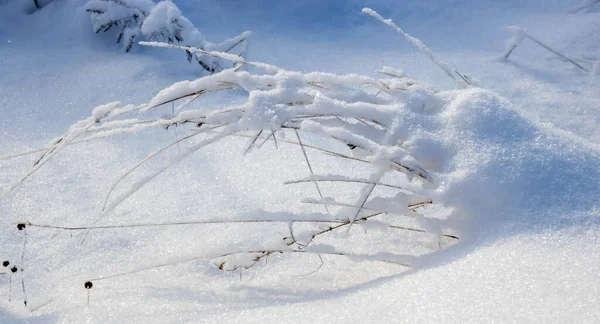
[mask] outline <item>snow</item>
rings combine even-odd
[[[0,127],[0,157],[44,148],[48,150],[0,160],[0,189],[5,189],[31,170],[31,164],[42,155],[44,164],[0,201],[0,259],[20,265],[22,234],[14,225],[19,222],[65,226],[136,224],[144,226],[83,231],[28,227],[24,270],[12,278],[12,301],[8,302],[8,277],[0,267],[0,323],[41,322],[351,322],[600,322],[599,239],[600,149],[599,78],[598,5],[588,0],[586,9],[568,13],[579,4],[560,1],[409,1],[400,6],[391,1],[308,2],[299,5],[270,0],[255,6],[241,1],[208,1],[199,6],[193,1],[166,2],[158,13],[182,15],[211,39],[221,39],[253,29],[252,51],[243,59],[211,49],[197,49],[198,53],[252,65],[240,73],[229,70],[203,78],[201,69],[182,60],[180,51],[140,46],[127,55],[114,49],[113,38],[94,34],[81,1],[54,1],[28,16],[16,1],[0,2]],[[481,87],[460,88],[408,42],[359,11],[365,5],[373,8],[436,51],[435,56],[477,79]],[[506,25],[520,25],[532,35],[592,71],[587,73],[525,39],[506,60],[497,60],[508,36]],[[306,244],[316,233],[346,222],[357,223],[321,236],[299,253],[289,235]],[[366,208],[397,212],[363,220],[355,213],[363,201]],[[294,132],[281,126],[299,128],[314,174],[310,174]],[[158,106],[167,101],[204,89],[199,99]],[[366,120],[309,119],[305,116],[323,113]],[[350,158],[334,158],[310,147],[315,145],[342,152]],[[22,306],[21,277],[27,282],[28,308]],[[435,202],[413,213],[406,203]],[[189,121],[206,123],[192,133]],[[86,292],[82,283],[93,278],[94,287]],[[230,46],[249,34],[222,43]],[[372,186],[376,197],[364,200]],[[101,211],[105,197],[111,212]],[[145,226],[163,223],[183,223],[169,226]],[[396,165],[393,161],[417,171],[411,172]],[[219,259],[229,271],[218,270]],[[369,126],[375,121],[386,128]],[[145,159],[156,152],[159,158]]]
[[[202,48],[207,48],[215,46],[208,42],[200,32],[182,13],[174,3],[169,1],[159,1],[152,9],[141,26],[141,32],[151,39],[157,39],[173,37],[181,39],[186,45],[195,46]]]

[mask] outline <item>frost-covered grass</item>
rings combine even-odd
[[[173,63],[180,51],[160,49],[120,56],[95,44],[96,36],[84,34],[89,43],[76,41],[79,53],[65,50],[39,35],[46,54],[23,54],[26,43],[16,38],[0,48],[7,73],[0,77],[2,96],[4,111],[1,156],[43,147],[49,139],[60,137],[76,120],[64,143],[124,131],[113,136],[68,146],[52,145],[40,162],[60,151],[0,202],[3,214],[0,256],[19,261],[22,234],[14,226],[19,222],[76,227],[172,223],[188,224],[64,231],[29,227],[24,272],[14,276],[11,303],[0,297],[2,321],[81,322],[149,321],[296,322],[435,321],[594,322],[600,288],[596,275],[598,268],[598,182],[597,79],[523,42],[507,62],[496,60],[507,37],[501,26],[518,24],[569,57],[598,60],[593,30],[598,22],[594,12],[564,17],[571,4],[552,4],[553,14],[538,15],[533,4],[519,10],[539,19],[532,25],[515,16],[498,23],[499,37],[481,25],[490,41],[441,50],[427,38],[444,37],[443,30],[395,19],[407,32],[424,40],[442,59],[479,80],[484,88],[452,89],[456,84],[428,60],[391,45],[397,36],[378,25],[364,27],[381,33],[365,43],[374,53],[357,53],[343,44],[355,42],[360,31],[334,45],[324,36],[307,43],[289,32],[283,43],[271,44],[257,37],[251,60],[273,63],[283,68],[219,74],[198,79],[185,70],[186,64]],[[282,238],[290,236],[289,219],[324,220],[344,227],[318,236],[302,253],[271,253],[249,269],[245,268],[266,251],[298,250],[300,245],[282,246]],[[1,161],[3,189],[28,172],[41,153]],[[371,185],[377,188],[363,206],[390,214],[343,225],[354,216],[357,208],[338,208],[333,204],[359,205]],[[294,226],[298,241],[306,243],[319,227],[297,221]],[[147,108],[205,89],[220,91],[205,94],[177,111],[186,99],[151,109]],[[187,136],[192,135],[150,160],[121,181],[121,177],[151,153]],[[432,200],[413,217],[406,204],[389,204],[416,196],[416,203]],[[226,128],[233,133],[178,162],[203,141],[214,139]],[[448,11],[459,17],[466,7],[477,12],[480,4],[460,2]],[[23,308],[19,276],[25,275],[30,309]],[[17,35],[36,35],[35,23],[31,30],[0,29],[0,39],[5,40],[9,30]],[[89,307],[83,281],[120,274],[125,275],[94,281]],[[50,4],[39,19],[60,15],[66,8]],[[55,66],[35,62],[54,61],[62,55],[70,55],[72,62]],[[88,117],[92,107],[119,99],[124,105],[105,106]],[[106,206],[110,213],[101,212],[105,196],[119,181]],[[147,111],[110,116],[126,107]],[[0,275],[0,293],[7,293],[7,277]],[[398,165],[426,172],[425,179]],[[253,251],[257,252],[211,258],[236,251]],[[496,44],[494,53],[474,50]],[[228,266],[241,266],[234,273],[219,270]],[[379,262],[391,259],[412,267]],[[561,32],[549,28],[561,20]],[[477,27],[463,23],[465,33]],[[38,89],[33,96],[24,83]],[[324,148],[344,155],[323,154]],[[199,133],[221,123],[227,126]],[[313,116],[325,112],[340,117]],[[438,237],[440,232],[461,238]],[[163,169],[151,182],[146,178]],[[298,145],[297,130],[305,149]],[[86,51],[88,45],[101,52]]]

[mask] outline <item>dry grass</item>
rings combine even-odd
[[[415,220],[432,219],[428,212],[436,203],[427,196],[428,188],[435,185],[429,174],[403,145],[404,139],[395,121],[398,114],[409,105],[409,93],[414,89],[435,96],[437,92],[417,81],[387,72],[382,79],[365,76],[291,72],[269,64],[247,61],[236,55],[168,44],[144,43],[150,45],[181,49],[199,55],[206,55],[232,61],[235,67],[189,82],[178,83],[160,92],[146,104],[123,106],[113,103],[96,108],[90,117],[75,124],[62,136],[52,141],[43,149],[16,154],[1,159],[17,158],[31,154],[40,154],[26,174],[5,190],[7,195],[68,146],[121,134],[129,134],[152,128],[165,129],[176,127],[187,134],[152,153],[125,172],[111,185],[103,202],[103,215],[91,224],[80,226],[40,224],[33,222],[23,222],[27,227],[73,231],[108,230],[120,228],[246,223],[288,223],[289,235],[281,238],[282,247],[243,250],[216,255],[201,255],[92,279],[88,282],[103,280],[199,259],[211,259],[219,270],[233,270],[251,267],[275,253],[328,254],[396,264],[411,268],[409,258],[391,253],[382,254],[356,255],[342,250],[324,251],[314,248],[314,242],[331,233],[342,230],[349,232],[353,225],[368,223],[386,216],[405,216]],[[208,145],[218,145],[223,138],[235,138],[249,141],[240,155],[245,155],[259,149],[267,142],[273,142],[275,146],[290,145],[298,147],[309,174],[308,178],[288,180],[285,184],[314,183],[318,200],[308,197],[303,202],[323,206],[324,213],[315,218],[299,213],[285,219],[256,218],[226,221],[205,219],[195,221],[97,225],[99,221],[152,180]],[[308,150],[345,163],[359,163],[369,167],[371,174],[367,179],[345,175],[328,176],[316,174]],[[204,95],[242,89],[248,93],[245,102],[216,109],[204,106],[200,100]],[[363,186],[354,202],[341,202],[325,195],[319,185],[326,182]],[[142,166],[161,156],[170,149],[183,143],[178,156],[151,173],[138,174]],[[173,117],[139,119],[140,114],[162,106],[172,107]],[[425,229],[389,222],[385,226],[394,230],[390,235],[405,233],[426,233]],[[394,203],[397,198],[407,202],[401,210],[370,204],[376,198]],[[327,226],[299,235],[294,227],[297,223],[323,224]],[[450,227],[434,233],[438,239],[459,240]],[[379,188],[395,191],[395,196],[385,196],[378,193]],[[386,183],[388,174],[395,174],[396,183]],[[236,263],[239,255],[247,255],[247,262]],[[462,73],[458,80],[450,73],[453,79],[470,84]],[[241,67],[252,67],[253,73],[242,71]],[[447,66],[432,58],[444,71]]]

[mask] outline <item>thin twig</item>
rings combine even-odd
[[[145,179],[144,183],[140,186],[133,188],[128,192],[120,199],[108,208],[104,210],[105,215],[110,211],[118,206],[118,205],[140,189],[143,186],[171,167],[171,166],[180,162],[192,154],[204,147],[218,141],[227,136],[238,131],[235,129],[221,133],[218,135],[203,141],[190,149],[182,155],[175,159],[168,165],[162,167],[156,172]],[[220,127],[225,125],[215,126],[216,127]]]
[[[54,301],[55,300],[51,299],[31,309],[30,308],[30,312],[35,312],[40,309],[48,305]]]
[[[303,245],[304,248],[311,244],[317,236],[330,232],[343,227],[351,224],[351,222],[347,220],[346,220],[334,226],[330,226],[329,228],[319,231],[311,235],[311,237],[307,243]],[[371,218],[385,214],[388,214],[385,212],[377,212],[375,213],[370,215],[364,216],[359,219],[361,221],[366,221]]]
[[[394,225],[390,225],[387,227],[391,228],[404,230],[422,233],[427,233],[425,230],[407,227]],[[447,234],[442,233],[441,235],[444,237],[451,238],[457,240],[461,239],[458,236]]]
[[[383,174],[383,173],[371,184],[369,184],[369,188],[367,193],[363,196],[362,201],[360,206],[357,210],[355,214],[352,218],[348,228],[348,233],[356,220],[360,213],[364,207],[368,199],[375,188],[376,187],[376,183],[380,180]]]
[[[409,268],[413,267],[405,263],[391,260],[383,259],[368,259],[369,255],[357,255],[348,253],[340,252],[327,252],[319,251],[297,250],[281,250],[277,249],[275,250],[256,250],[244,251],[232,252],[221,255],[212,259],[215,259],[237,254],[258,254],[252,261],[254,262],[252,264],[245,266],[235,266],[229,271],[233,271],[237,270],[241,268],[247,269],[252,267],[258,263],[261,259],[267,257],[272,254],[277,253],[283,254],[286,253],[294,253],[315,254],[328,255],[350,257],[365,257],[369,260],[379,262],[395,264]],[[225,261],[217,266],[221,270],[225,270],[223,266],[227,263]]]
[[[103,206],[101,211],[106,211],[108,201],[112,193],[119,184],[129,175],[138,168],[156,156],[165,151],[171,147],[177,145],[181,142],[191,138],[202,133],[222,127],[227,125],[216,125],[216,126],[209,128],[201,130],[190,135],[184,137],[166,146],[152,153],[144,159],[136,164],[135,166],[131,168],[126,172],[115,182],[113,184],[110,188],[105,198]]]
[[[27,231],[25,226],[21,230],[23,233],[22,249],[20,259],[21,265],[20,263],[21,269],[21,282],[23,297],[24,306],[27,306],[28,300],[25,283],[25,276],[23,272],[24,268],[23,269],[24,263],[25,253],[27,241]]]
[[[540,46],[560,57],[565,60],[571,63],[577,67],[585,71],[589,71],[589,70],[564,55],[551,48],[529,34],[527,33],[524,35],[529,39],[533,41]]]
[[[284,182],[284,185],[301,183],[312,182],[340,182],[353,183],[372,184],[402,190],[408,190],[402,187],[384,183],[378,182],[375,183],[366,179],[301,179],[297,180],[288,181]]]
[[[195,256],[169,262],[160,263],[160,264],[137,269],[106,276],[102,276],[87,280],[90,282],[96,282],[120,277],[146,271],[153,270],[165,267],[203,259],[216,259],[232,255],[244,253],[253,254],[260,254],[252,265],[256,264],[262,258],[274,253],[298,253],[311,254],[334,255],[348,257],[362,257],[360,256],[369,257],[366,255],[356,255],[339,252],[323,252],[321,251],[315,252],[303,250],[252,250],[248,251],[231,252],[215,256]],[[406,267],[412,268],[409,264],[382,259],[381,260],[373,259],[373,261],[396,264]],[[223,270],[224,263],[217,267]],[[238,270],[239,266],[232,268],[232,270]],[[252,266],[248,266],[247,268]]]
[[[289,223],[291,220],[275,219],[253,219],[249,220],[217,220],[195,221],[168,222],[158,223],[121,224],[109,225],[85,226],[68,226],[41,224],[26,222],[27,226],[41,228],[57,229],[73,231],[80,230],[109,229],[128,228],[151,227],[174,226],[179,226],[213,224],[253,223]],[[345,223],[345,221],[333,220],[305,219],[299,219],[292,222],[305,223]]]
[[[312,175],[314,175],[314,173],[303,144],[297,129],[294,129],[294,131],[303,154],[306,163],[311,174]],[[323,199],[323,196],[320,188],[317,182],[314,182],[316,188],[318,192],[320,198]],[[325,205],[324,204],[325,209],[328,214],[330,214],[329,208]]]
[[[314,270],[308,273],[300,275],[296,275],[292,277],[303,277],[311,275],[315,273],[319,270],[320,270],[324,263],[323,259],[320,254],[317,254],[318,258],[319,256],[320,263],[318,267]]]
[[[400,34],[422,53],[426,56],[437,66],[442,70],[451,78],[456,81],[457,80],[453,75],[447,63],[440,60],[436,58],[432,50],[430,49],[418,39],[410,35],[404,31],[399,27],[390,19],[385,19],[375,11],[369,8],[364,8],[362,12],[378,20],[393,29]]]
[[[254,137],[251,142],[245,150],[243,155],[245,155],[250,151],[252,147],[258,139],[262,133],[263,131],[264,130],[260,130]]]
[[[247,39],[248,38],[244,37],[242,38],[231,46],[225,50],[223,52],[227,53],[237,46],[243,42],[247,40]]]
[[[181,152],[179,138],[177,131],[177,124],[175,124],[174,127],[175,138],[177,143],[177,147],[178,155],[181,155]],[[175,105],[174,107],[175,101],[173,101],[172,104],[172,118],[175,118]]]
[[[37,228],[55,229],[71,231],[86,230],[112,229],[129,228],[159,227],[168,226],[210,225],[211,224],[229,224],[260,223],[314,223],[337,224],[347,225],[349,221],[337,220],[303,219],[292,220],[272,219],[253,219],[251,220],[217,220],[195,221],[168,222],[160,223],[117,224],[111,225],[87,226],[69,226],[42,224],[28,222],[24,222],[28,227]],[[427,233],[425,230],[395,225],[388,225],[388,227],[392,228],[418,232]],[[378,213],[366,216],[360,218],[359,221],[365,221],[369,218],[383,214],[379,211]],[[450,238],[459,239],[457,236],[446,234],[442,235]],[[291,232],[291,237],[295,243],[296,242],[292,230]],[[0,274],[10,274],[5,272],[0,272]]]

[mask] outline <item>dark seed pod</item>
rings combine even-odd
[[[90,289],[94,286],[93,285],[91,281],[88,281],[84,283],[85,290],[86,289]]]
[[[17,224],[17,227],[19,231],[20,231],[26,228],[26,224],[24,223],[21,223]]]
[[[3,261],[2,265],[5,267],[8,267],[10,264],[10,262],[8,261]]]
[[[12,273],[16,273],[18,270],[19,269],[15,266],[14,266],[10,269]]]

